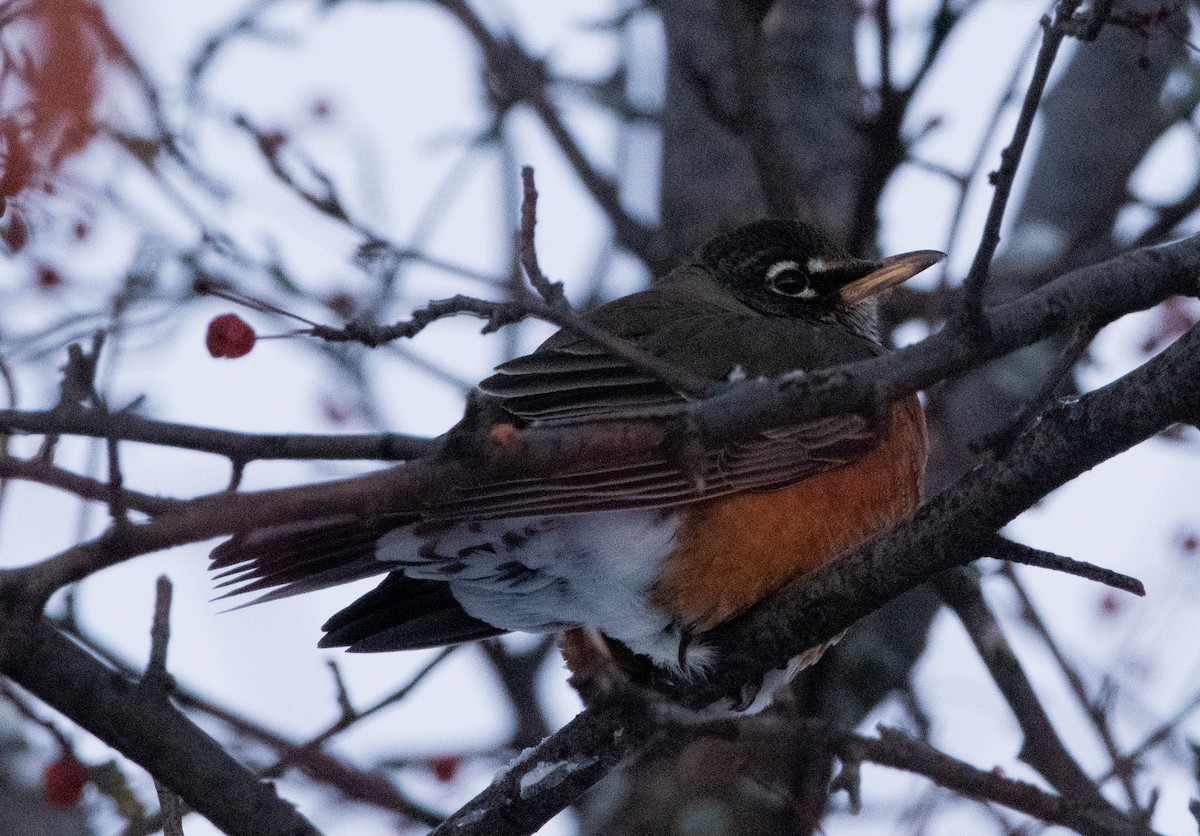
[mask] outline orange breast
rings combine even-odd
[[[678,623],[703,631],[737,614],[785,582],[816,568],[912,515],[917,506],[925,455],[925,430],[923,414],[916,396],[895,402],[879,441],[870,451],[849,464],[775,491],[740,494],[692,506],[683,513],[674,551],[667,556],[664,571],[653,592],[655,603],[671,614]]]

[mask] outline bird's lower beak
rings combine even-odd
[[[919,250],[890,257],[878,262],[876,268],[866,275],[843,286],[840,291],[841,300],[846,306],[853,305],[875,296],[900,284],[945,258],[945,253],[931,250]]]

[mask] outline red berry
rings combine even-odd
[[[39,264],[36,269],[35,280],[38,287],[44,290],[51,290],[57,288],[63,283],[63,279],[61,275],[57,270],[50,266],[45,264]]]
[[[454,755],[444,755],[430,758],[427,763],[436,780],[441,783],[448,783],[454,780],[461,765],[462,757]]]
[[[44,800],[52,806],[67,808],[75,806],[79,801],[88,778],[87,769],[71,754],[65,753],[48,765],[44,774]]]
[[[332,117],[333,109],[331,102],[326,99],[316,99],[311,106],[311,114],[314,120],[321,122],[326,122]]]
[[[239,358],[249,353],[255,345],[256,334],[247,323],[235,314],[222,314],[209,322],[206,337],[206,348],[213,358]]]
[[[1098,614],[1103,618],[1113,618],[1119,615],[1123,609],[1123,603],[1114,592],[1108,592],[1103,595],[1098,603]]]
[[[1177,533],[1176,538],[1178,547],[1184,554],[1191,554],[1196,552],[1200,547],[1200,533],[1190,529],[1182,529]]]

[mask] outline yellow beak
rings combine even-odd
[[[845,285],[839,291],[842,302],[849,307],[889,290],[944,259],[946,254],[938,251],[928,250],[920,250],[889,257],[877,263],[877,267],[868,274]]]

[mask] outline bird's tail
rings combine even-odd
[[[506,631],[470,616],[454,598],[449,583],[406,577],[394,562],[377,560],[376,549],[378,539],[391,530],[416,522],[416,518],[397,515],[383,519],[331,518],[256,531],[230,539],[212,551],[210,568],[217,573],[218,587],[227,589],[221,598],[257,592],[262,594],[243,606],[300,594],[390,572],[380,585],[331,617],[323,627],[322,647],[344,647],[358,653],[429,648],[496,636]]]
[[[396,515],[392,517],[368,519],[347,516],[289,524],[237,535],[214,549],[210,556],[210,570],[214,572],[218,589],[225,589],[222,598],[256,592],[263,593],[251,603],[278,599],[330,587],[387,572],[395,566],[375,559],[375,547],[379,538],[395,528],[414,522],[415,518]]]

